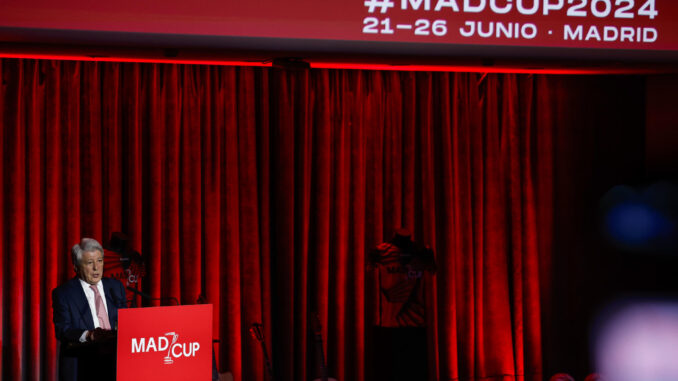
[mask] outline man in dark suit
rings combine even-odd
[[[59,380],[66,381],[99,380],[115,380],[115,344],[118,316],[118,309],[126,307],[125,287],[117,280],[103,277],[104,252],[102,246],[95,239],[83,238],[80,243],[73,246],[71,255],[76,277],[54,289],[52,293],[53,319],[56,338],[60,341],[59,354]]]

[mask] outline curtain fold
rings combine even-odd
[[[586,98],[586,90],[556,76],[499,74],[386,72],[339,70],[288,71],[276,69],[129,63],[104,63],[2,59],[0,96],[2,216],[0,270],[2,285],[2,376],[9,380],[54,380],[56,376],[56,347],[51,320],[50,290],[74,275],[68,249],[84,235],[106,242],[113,231],[126,232],[132,246],[149,258],[141,287],[163,304],[176,297],[183,304],[194,304],[202,293],[214,307],[214,347],[220,370],[233,372],[236,380],[267,380],[261,346],[247,332],[252,323],[262,323],[277,380],[302,380],[318,377],[317,349],[309,323],[318,315],[329,373],[341,380],[373,380],[380,370],[369,367],[373,346],[370,328],[375,320],[375,279],[365,269],[367,252],[402,226],[435,251],[438,271],[426,284],[430,380],[543,380],[542,321],[549,290],[553,233],[555,134],[567,134],[568,124],[554,120],[560,103],[571,94]],[[572,82],[579,84],[595,81],[577,76]]]

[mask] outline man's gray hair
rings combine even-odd
[[[87,252],[98,250],[103,256],[104,250],[102,246],[99,242],[94,239],[90,238],[82,238],[80,243],[73,246],[71,251],[73,264],[76,268],[82,259],[82,253]]]

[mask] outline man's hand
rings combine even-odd
[[[97,329],[88,331],[87,338],[88,342],[103,342],[110,341],[115,339],[117,335],[116,331],[110,330],[106,330],[102,328],[95,328]]]

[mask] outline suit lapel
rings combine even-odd
[[[94,330],[94,324],[90,307],[83,289],[78,278],[76,278],[72,281],[71,292],[73,297],[70,299],[79,313],[86,326],[86,329],[90,330]]]
[[[117,317],[118,315],[117,310],[118,308],[116,303],[117,295],[115,298],[113,295],[114,289],[111,282],[109,282],[109,279],[103,278],[102,283],[104,287],[104,291],[107,305],[109,321],[113,329],[116,329],[117,323]]]

